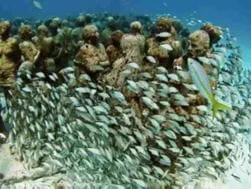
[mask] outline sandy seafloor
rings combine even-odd
[[[203,178],[197,183],[192,183],[185,186],[181,189],[251,189],[251,165],[250,161],[249,144],[246,144],[239,147],[241,154],[244,150],[246,152],[245,156],[236,161],[235,166],[226,174],[228,175],[224,180],[218,179],[220,180],[212,180],[209,178]],[[26,175],[30,172],[24,168],[26,167],[20,162],[14,159],[14,156],[10,154],[9,148],[8,144],[4,144],[0,146],[0,173],[4,174],[5,178],[15,177],[19,177],[21,175]],[[44,183],[46,186],[49,183]],[[19,183],[18,186],[22,186]],[[234,175],[235,177],[231,176]],[[1,189],[1,182],[0,187]],[[22,189],[24,188],[19,188]]]
[[[187,186],[184,187],[184,189],[250,189],[251,187],[251,174],[248,174],[248,170],[251,170],[251,164],[245,163],[247,164],[237,165],[229,174],[229,175],[225,181],[217,180],[219,181],[211,180],[206,178],[201,180],[199,184],[191,184]],[[6,144],[0,147],[0,172],[4,173],[6,177],[10,177],[21,174],[27,172],[22,164],[14,159],[11,155]],[[232,173],[239,177],[241,181],[239,181],[232,176],[231,177],[231,173]]]

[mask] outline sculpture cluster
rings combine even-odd
[[[66,20],[55,18],[42,23],[36,24],[30,23],[25,20],[18,20],[12,23],[5,21],[0,21],[0,53],[1,59],[0,68],[0,86],[13,86],[17,71],[29,70],[33,72],[40,72],[49,73],[56,72],[65,67],[74,65],[80,73],[87,73],[97,80],[116,87],[120,86],[121,82],[121,68],[126,64],[132,62],[147,66],[148,62],[153,62],[158,65],[166,67],[170,72],[176,68],[181,69],[186,66],[186,58],[191,57],[196,58],[200,56],[207,56],[210,52],[211,47],[220,39],[221,29],[211,24],[202,25],[201,29],[190,34],[177,20],[166,17],[159,18],[154,26],[148,17],[142,17],[136,18],[141,21],[134,21],[130,23],[123,17],[114,17],[106,15],[99,16],[85,15],[80,15],[79,17]]]

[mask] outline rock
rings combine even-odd
[[[231,79],[231,75],[229,73],[225,72],[223,72],[219,77],[219,82],[223,82],[227,84],[231,85],[232,81]]]

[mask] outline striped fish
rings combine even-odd
[[[188,61],[188,66],[189,72],[191,76],[194,83],[200,92],[202,96],[204,96],[210,103],[212,105],[213,117],[215,117],[217,112],[220,110],[227,110],[231,108],[231,107],[220,102],[216,99],[212,92],[208,78],[206,73],[204,69],[201,65],[200,63],[193,59],[189,58]]]

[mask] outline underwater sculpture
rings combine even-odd
[[[188,39],[189,43],[188,48],[188,56],[192,58],[200,57],[207,56],[205,55],[209,52],[210,46],[210,38],[208,33],[202,30],[197,30],[189,35]]]
[[[110,63],[104,47],[103,44],[99,43],[99,33],[97,27],[94,25],[88,25],[84,27],[83,32],[84,45],[81,47],[75,58],[76,65],[79,67],[81,72],[87,72],[87,73],[92,75],[97,78],[100,73],[104,71],[107,67],[109,67]]]
[[[52,35],[56,35],[58,31],[56,30],[61,29],[62,21],[59,17],[56,17],[52,19],[49,23],[48,27],[50,31],[52,34]]]
[[[20,38],[20,40],[25,41],[31,41],[33,36],[34,36],[32,26],[30,25],[25,24],[21,24],[21,25],[18,29],[18,35]]]
[[[113,63],[119,58],[121,58],[123,55],[122,50],[120,46],[121,39],[123,35],[123,32],[121,30],[117,30],[113,32],[112,31],[111,38],[111,43],[106,49],[106,51],[108,55],[110,62]]]
[[[128,62],[135,62],[140,64],[141,63],[144,56],[145,42],[145,36],[141,34],[142,30],[142,26],[140,22],[136,21],[135,21],[130,24],[130,29],[131,29],[130,33],[127,33],[122,36],[120,44],[124,55],[128,57]]]
[[[156,58],[158,62],[158,64],[167,66],[169,70],[173,70],[173,60],[183,55],[183,50],[180,41],[177,40],[177,33],[173,25],[173,20],[169,18],[165,17],[162,17],[157,20],[155,27],[155,37],[147,39],[147,54]]]
[[[56,40],[54,39],[58,36],[52,37],[48,28],[48,27],[42,24],[37,27],[37,35],[32,38],[32,42],[34,43],[36,47],[39,52],[36,58],[36,70],[38,71],[49,72],[48,67],[50,67],[51,66],[46,64],[49,62],[50,64],[51,62],[47,60],[49,60],[52,58],[53,58],[58,61],[58,69],[56,68],[52,70],[54,71],[58,71],[63,65],[61,64],[63,63],[58,60],[60,57],[60,50],[56,51],[55,48],[56,44],[55,46]],[[52,65],[52,67],[57,67],[54,65]],[[60,36],[61,31],[61,29],[59,33]],[[61,48],[63,49],[63,44]]]
[[[38,57],[40,52],[35,45],[35,44],[30,41],[25,41],[21,43],[20,42],[19,47],[20,49],[23,57],[22,58],[23,61],[29,61],[34,64],[36,61]]]
[[[15,76],[18,65],[19,65],[20,53],[17,40],[15,38],[9,37],[11,24],[7,21],[1,21],[0,24],[0,86],[3,87],[13,87],[15,84]]]
[[[18,66],[20,62],[20,51],[18,47],[18,43],[16,39],[11,37],[9,37],[10,33],[11,24],[7,21],[0,21],[0,84],[1,92],[3,92],[5,96],[5,97],[9,97],[8,90],[14,88],[16,85],[16,73]],[[0,118],[1,141],[6,139],[5,135],[3,134],[6,134],[6,129],[2,120],[2,118]],[[2,108],[1,106],[1,110],[2,112]]]
[[[113,41],[113,45],[111,45],[107,47],[107,52],[109,56],[110,54],[110,58],[115,55],[118,57],[111,59],[116,61],[112,62],[112,69],[108,73],[104,75],[102,82],[116,87],[122,87],[122,85],[125,80],[125,79],[130,72],[123,72],[125,67],[127,63],[131,63],[135,62],[139,64],[142,64],[143,59],[144,55],[145,41],[145,37],[141,34],[142,30],[142,26],[140,22],[136,21],[135,21],[130,24],[130,33],[125,34],[120,31],[114,32],[112,36]],[[113,48],[114,52],[110,52]]]
[[[33,71],[35,70],[35,65],[39,57],[40,53],[39,49],[36,46],[33,41],[34,33],[32,28],[30,25],[22,24],[21,25],[18,30],[18,34],[17,38],[19,42],[19,47],[21,54],[21,64],[18,69],[18,73],[24,72],[28,70],[32,72]]]
[[[163,47],[175,50],[175,40],[182,38],[185,42],[189,40],[188,36],[169,28],[169,19],[163,19],[159,24],[149,23],[147,19],[133,18],[122,18],[117,16],[118,24],[123,26],[120,31],[114,32],[112,47],[117,50],[117,57],[109,53],[109,48],[105,48],[100,39],[98,28],[93,25],[85,25],[77,33],[84,29],[83,40],[79,44],[79,49],[71,48],[65,48],[65,44],[71,45],[79,38],[71,38],[65,42],[64,34],[71,34],[72,28],[79,25],[76,18],[72,18],[59,27],[56,34],[54,27],[48,27],[51,20],[43,22],[37,29],[33,40],[39,50],[43,38],[50,38],[51,43],[56,45],[56,56],[61,48],[68,51],[70,56],[65,59],[66,65],[59,71],[46,72],[42,69],[38,69],[32,72],[26,72],[26,80],[19,75],[16,79],[17,89],[11,92],[12,97],[7,102],[7,108],[3,113],[4,120],[14,126],[8,137],[12,153],[30,169],[32,174],[24,176],[35,182],[28,182],[19,178],[4,178],[0,180],[5,186],[17,186],[22,183],[29,187],[33,187],[37,182],[42,185],[46,183],[50,186],[72,188],[78,185],[82,187],[133,188],[141,187],[150,188],[164,188],[179,189],[191,180],[200,178],[208,175],[214,178],[222,176],[231,166],[231,162],[234,157],[235,147],[239,139],[239,128],[249,114],[249,109],[248,98],[249,90],[246,86],[250,81],[250,73],[245,72],[246,78],[241,82],[239,76],[242,72],[238,51],[233,47],[227,50],[231,56],[227,58],[227,64],[220,65],[225,50],[216,46],[210,47],[210,41],[206,40],[204,45],[199,41],[204,53],[189,57],[185,46],[179,47],[180,51],[176,57],[182,58],[183,62],[181,69],[167,69],[172,61],[159,61],[158,56],[151,56],[144,42],[152,37],[160,47],[159,38],[165,38],[169,45]],[[205,98],[201,95],[189,74],[187,67],[189,63],[188,58],[195,58],[203,68],[207,66],[211,68],[207,74],[210,80],[216,77],[217,85],[215,92],[218,97],[229,103],[233,106],[233,111],[220,111],[212,120],[211,111]],[[51,51],[43,53],[41,60],[47,60],[57,67],[60,61]],[[102,29],[106,27],[107,15],[89,15],[92,23],[103,23]],[[110,73],[114,73],[115,81],[109,83],[103,82],[104,77]],[[93,65],[99,65],[100,61],[109,61],[98,70],[87,69]],[[145,28],[155,28],[157,24],[158,32],[151,35]],[[68,60],[75,57],[77,63],[72,65]],[[196,52],[197,47],[190,47],[190,52]],[[173,31],[175,38],[168,40]],[[210,40],[207,34],[202,31],[203,36]],[[38,181],[38,172],[43,181]],[[140,20],[130,24],[130,20]],[[229,46],[230,43],[221,45],[225,47]],[[210,50],[210,56],[205,52]],[[113,77],[107,77],[110,82]],[[221,72],[212,71],[216,69]],[[135,49],[134,54],[130,53]],[[102,68],[106,69],[104,73]]]

